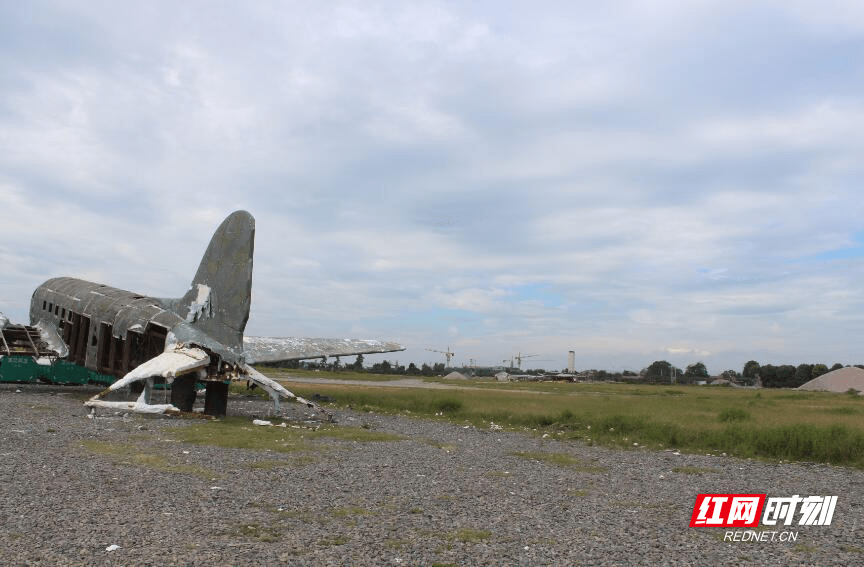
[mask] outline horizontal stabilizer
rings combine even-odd
[[[244,339],[244,350],[247,363],[251,364],[262,363],[270,363],[286,361],[338,356],[343,356],[392,352],[405,350],[405,346],[397,343],[374,340],[342,339],[310,338],[290,338],[246,337]]]

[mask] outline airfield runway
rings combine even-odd
[[[288,565],[741,565],[861,564],[864,559],[864,472],[826,465],[753,462],[724,457],[610,449],[455,424],[335,410],[339,425],[399,435],[401,440],[368,442],[322,438],[311,441],[312,451],[285,453],[195,445],[172,440],[171,429],[200,423],[196,420],[117,414],[103,410],[92,420],[81,403],[92,391],[79,388],[0,385],[0,565]],[[796,542],[723,542],[723,529],[687,527],[698,493],[766,493],[770,496],[839,495],[831,526],[780,528],[797,533]],[[228,412],[264,416],[273,406],[257,398],[231,397]],[[286,403],[286,413],[302,419],[306,408]]]

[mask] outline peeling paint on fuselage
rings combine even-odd
[[[197,283],[197,296],[194,301],[190,304],[186,318],[186,322],[193,323],[200,319],[212,317],[212,306],[210,300],[210,293],[211,289],[208,285]]]

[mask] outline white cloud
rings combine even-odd
[[[852,55],[864,29],[858,4],[839,1],[816,9],[807,3],[683,2],[580,5],[545,1],[501,9],[477,3],[423,2],[343,2],[324,6],[277,2],[228,7],[210,4],[43,4],[41,21],[29,18],[13,5],[1,7],[0,61],[5,66],[0,109],[0,254],[6,276],[0,288],[0,310],[21,317],[32,288],[47,277],[69,273],[159,295],[177,294],[187,286],[211,232],[233,208],[249,209],[258,219],[252,331],[261,334],[345,335],[348,330],[418,343],[403,359],[433,360],[422,348],[447,342],[483,363],[535,350],[560,368],[574,347],[583,366],[639,369],[664,356],[683,367],[703,356],[711,371],[741,367],[748,358],[814,362],[827,347],[840,362],[857,363],[862,300],[858,291],[861,220],[861,78]],[[539,290],[554,287],[554,302]]]

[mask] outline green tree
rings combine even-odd
[[[701,361],[687,366],[684,375],[688,382],[693,382],[706,379],[710,376],[704,364]]]
[[[786,365],[776,366],[766,365],[761,368],[763,387],[784,388],[794,387],[796,371],[796,367],[792,365]],[[769,372],[769,366],[771,370]]]
[[[351,369],[358,372],[363,372],[363,367],[364,359],[362,354],[358,354],[354,362],[351,366]]]
[[[742,376],[737,372],[731,369],[723,371],[720,375],[721,378],[728,380],[731,382],[736,382],[740,380]]]
[[[672,379],[673,373],[677,376],[681,377],[681,370],[672,366],[668,361],[662,360],[664,361],[655,361],[647,368],[643,372],[646,381],[654,383],[670,383]]]
[[[745,382],[746,383],[752,385],[757,383],[760,378],[760,370],[761,368],[758,362],[754,360],[749,360],[745,365],[743,369],[742,376]]]
[[[770,364],[760,366],[759,373],[763,387],[779,387],[776,385],[777,375],[777,367]]]
[[[802,363],[796,369],[794,379],[794,387],[804,384],[812,379],[813,365]]]
[[[822,375],[827,373],[829,371],[828,367],[824,364],[814,364],[812,368],[811,377],[813,379],[817,378]]]
[[[831,367],[830,371],[833,371],[841,369],[844,367],[841,363],[836,363]]]

